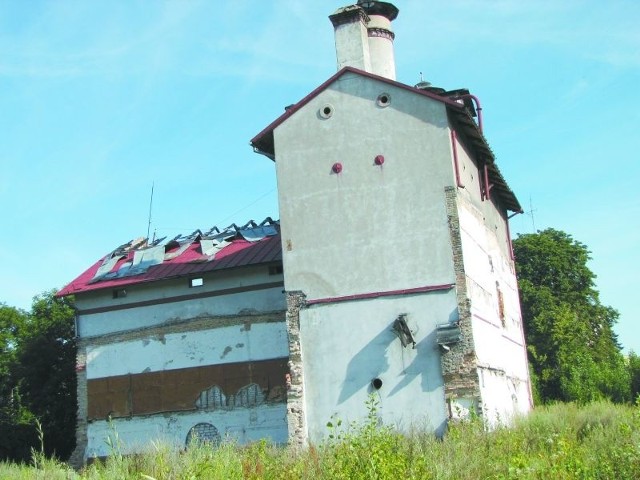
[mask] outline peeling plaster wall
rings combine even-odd
[[[457,316],[455,291],[449,291],[313,306],[300,310],[300,324],[302,355],[304,370],[304,397],[309,440],[317,443],[328,434],[326,424],[334,414],[344,422],[364,418],[367,414],[366,402],[370,393],[376,391],[370,383],[375,378],[381,379],[384,385],[375,393],[380,402],[379,414],[385,423],[409,432],[412,427],[426,428],[442,433],[445,427],[447,416],[439,348],[436,343],[436,324],[446,322]],[[394,320],[402,313],[406,314],[407,323],[416,341],[416,348],[404,347],[392,330]]]
[[[458,323],[460,330],[460,341],[447,346],[449,350],[442,353],[442,370],[445,383],[445,391],[450,417],[454,419],[466,416],[473,409],[478,409],[480,405],[480,393],[474,337],[474,333],[471,314],[471,303],[468,292],[465,270],[464,256],[457,202],[457,187],[449,186],[444,189],[447,207],[447,216],[453,259],[455,276]]]
[[[347,73],[274,130],[285,278],[291,322],[288,320],[289,335],[302,361],[291,359],[290,416],[295,412],[295,422],[290,424],[290,441],[299,444],[305,440],[318,441],[327,435],[326,423],[334,414],[346,421],[366,417],[366,401],[372,391],[371,380],[380,377],[384,386],[377,392],[384,421],[406,430],[417,424],[442,433],[447,417],[440,351],[436,343],[436,325],[458,320],[457,297],[454,289],[418,294],[406,294],[333,303],[320,303],[299,307],[300,298],[309,301],[452,284],[456,282],[444,187],[454,183],[447,116],[444,104],[360,75]],[[404,312],[418,342],[417,349],[403,348],[391,329],[395,319]],[[331,172],[336,161],[343,165],[340,173]],[[376,155],[385,156],[382,165],[375,165]],[[389,104],[380,104],[379,97],[386,96]]]
[[[247,328],[243,323],[214,329],[168,334],[150,334],[143,338],[104,345],[87,346],[87,378],[91,379],[104,377],[228,363],[241,362],[288,357],[287,336],[284,321],[274,323],[264,323],[254,324]],[[215,324],[215,319],[211,319],[211,323]]]
[[[196,288],[188,288],[188,277],[127,287],[127,297],[113,299],[111,290],[78,295],[79,323],[77,448],[71,460],[78,466],[89,457],[108,454],[104,444],[110,430],[103,418],[112,410],[112,416],[133,415],[126,418],[114,418],[114,425],[127,453],[136,451],[151,440],[166,437],[178,445],[183,445],[189,429],[199,422],[211,423],[223,437],[227,434],[240,442],[268,438],[280,443],[287,440],[286,397],[286,378],[288,355],[288,342],[285,324],[285,302],[282,285],[282,275],[269,275],[268,266],[204,274],[204,286]],[[226,404],[195,404],[202,392],[193,390],[195,383],[206,389],[221,387]],[[258,400],[249,404],[233,401],[242,388],[253,384]],[[188,381],[188,398],[181,396],[180,381]],[[197,299],[180,300],[181,296],[195,294],[199,295]],[[123,381],[129,379],[129,388],[117,388]],[[176,387],[168,387],[164,382],[170,382]]]
[[[267,266],[212,273],[203,276],[204,286],[190,289],[188,277],[126,287],[127,297],[112,299],[112,289],[77,296],[76,306],[80,312],[78,324],[79,336],[84,338],[154,326],[186,318],[195,318],[199,316],[216,316],[257,313],[286,310],[282,284],[283,279],[282,275],[269,275]],[[197,294],[204,295],[213,295],[197,299],[180,300],[181,296]],[[160,300],[164,302],[167,299],[172,299],[171,303],[145,304]],[[224,293],[231,289],[239,289],[237,293]],[[106,310],[114,308],[114,310],[89,313],[97,309]]]
[[[123,454],[135,453],[153,448],[151,441],[164,441],[179,448],[184,448],[189,430],[198,423],[209,423],[216,428],[222,439],[234,440],[241,444],[266,438],[276,443],[287,443],[286,403],[229,411],[201,411],[190,413],[179,413],[155,415],[112,420],[111,426],[107,421],[97,421],[89,424],[87,433],[88,443],[86,458],[106,456],[113,453],[106,441],[110,437],[113,441],[116,431],[121,443],[120,450]]]
[[[480,173],[461,143],[457,146],[465,189],[457,189],[456,201],[458,213],[463,256],[466,288],[469,300],[475,352],[480,383],[481,407],[489,425],[500,421],[507,421],[516,414],[527,413],[532,407],[526,350],[514,263],[511,257],[508,235],[506,213],[494,199],[482,201],[477,180]]]

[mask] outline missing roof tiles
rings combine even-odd
[[[133,240],[118,247],[103,259],[95,274],[89,283],[135,276],[146,273],[151,267],[171,261],[184,255],[188,258],[182,262],[199,263],[212,261],[221,250],[238,240],[255,243],[279,233],[279,221],[274,221],[270,216],[258,224],[252,220],[243,225],[239,226],[234,223],[222,229],[215,226],[204,233],[198,229],[187,235],[179,235],[164,243],[166,236],[148,243],[148,239],[140,238]],[[194,243],[199,244],[199,249],[191,248]]]

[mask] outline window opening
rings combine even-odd
[[[112,298],[115,299],[120,298],[124,298],[127,296],[127,292],[126,289],[114,289],[112,293]]]
[[[200,409],[221,409],[226,408],[227,400],[225,395],[221,388],[215,385],[210,388],[201,392],[195,403],[196,407]]]
[[[209,444],[215,446],[220,445],[221,437],[216,427],[209,423],[203,423],[205,422],[197,424],[190,429],[187,435],[186,442],[187,447],[195,445]]]

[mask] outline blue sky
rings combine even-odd
[[[273,163],[251,151],[247,141],[276,117],[335,72],[334,34],[327,16],[348,2],[288,0],[262,1],[229,0],[141,1],[0,1],[0,201],[3,205],[0,242],[0,302],[28,309],[33,296],[45,290],[62,287],[99,258],[127,240],[146,235],[151,185],[156,182],[151,228],[159,237],[278,215]],[[553,227],[568,232],[589,247],[603,302],[621,311],[617,332],[624,347],[640,352],[640,305],[635,297],[640,256],[639,132],[640,38],[640,1],[524,1],[519,0],[426,2],[422,0],[396,0],[401,13],[394,23],[398,80],[411,85],[423,78],[446,89],[467,87],[482,100],[486,133],[502,172],[527,211],[511,220],[513,234]]]

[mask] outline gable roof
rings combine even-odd
[[[118,247],[95,263],[79,276],[58,292],[57,297],[111,288],[119,288],[131,285],[202,274],[207,272],[283,261],[279,228],[279,222],[268,218],[260,224],[251,221],[241,227],[233,224],[222,230],[215,227],[204,233],[198,230],[189,235],[180,235],[166,242],[164,238],[148,244],[147,239],[133,240]]]
[[[442,103],[446,105],[451,125],[459,132],[463,133],[462,137],[473,153],[476,160],[480,166],[488,165],[489,177],[490,181],[493,185],[492,192],[496,192],[505,208],[515,212],[522,212],[522,208],[515,195],[506,182],[495,162],[495,157],[484,136],[475,122],[465,105],[435,93],[414,87],[380,76],[351,67],[344,67],[311,92],[297,103],[287,108],[285,112],[249,141],[255,152],[260,153],[275,161],[274,130],[345,74],[350,73],[373,79]]]

